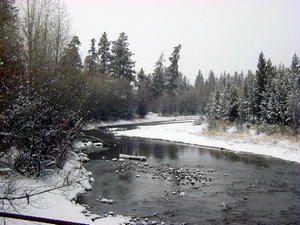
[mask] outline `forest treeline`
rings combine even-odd
[[[300,64],[298,56],[294,55],[291,66],[273,65],[271,60],[266,60],[262,52],[259,56],[257,72],[228,74],[224,72],[220,77],[211,71],[206,80],[200,70],[194,84],[190,84],[187,78],[180,72],[179,65],[181,45],[175,46],[167,61],[161,54],[154,64],[154,70],[148,74],[142,69],[135,71],[135,63],[132,59],[133,53],[130,49],[127,35],[123,31],[116,40],[109,40],[106,32],[91,40],[87,57],[82,61],[79,51],[81,43],[78,36],[70,37],[68,19],[62,0],[29,0],[21,1],[21,10],[16,9],[15,0],[0,1],[0,127],[0,153],[5,156],[8,151],[19,152],[13,161],[16,170],[25,175],[42,175],[50,169],[62,168],[74,141],[78,136],[83,125],[92,120],[106,120],[129,119],[136,115],[143,117],[150,111],[166,115],[199,114],[205,115],[211,121],[225,121],[254,124],[276,124],[296,131],[298,123],[298,108],[299,94],[297,81],[300,75]]]

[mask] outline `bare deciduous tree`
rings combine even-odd
[[[27,71],[31,79],[33,75],[40,74],[38,75],[55,71],[62,52],[68,41],[69,35],[69,20],[67,15],[65,6],[62,0],[27,0],[20,2],[19,1],[20,9],[21,33],[24,39],[26,62],[28,67]]]

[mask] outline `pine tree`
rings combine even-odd
[[[201,71],[202,70],[199,70],[197,76],[195,80],[194,86],[196,87],[194,88],[201,89],[204,87],[204,80],[203,75]]]
[[[98,62],[98,55],[96,49],[96,40],[93,38],[91,41],[91,46],[88,52],[90,54],[86,57],[85,62],[85,71],[88,75],[95,76],[99,69]]]
[[[287,82],[289,81],[285,78],[288,78],[286,74],[288,72],[285,67],[282,67],[278,68],[277,72],[274,78],[272,79],[262,103],[266,106],[262,108],[262,112],[265,116],[268,123],[275,124],[287,124],[290,119],[287,113],[287,99],[289,90],[287,89],[288,87]]]
[[[232,86],[231,86],[229,90],[229,99],[227,107],[227,117],[230,122],[232,122],[236,120],[238,118],[239,114],[239,97],[238,92],[236,87]]]
[[[181,46],[180,44],[177,46],[175,46],[170,58],[169,59],[169,60],[171,64],[167,69],[166,78],[166,88],[168,92],[169,95],[176,95],[177,89],[178,88],[177,84],[179,76],[178,63],[180,56],[180,52]]]
[[[218,120],[222,119],[222,110],[220,102],[220,91],[217,87],[214,92],[211,92],[211,95],[208,103],[207,108],[206,110],[209,118],[213,120]]]
[[[208,94],[214,90],[216,83],[216,79],[213,71],[212,70],[209,72],[209,76],[207,81],[206,82],[207,90]]]
[[[291,71],[295,74],[296,74],[300,75],[300,61],[298,55],[294,54],[292,60],[291,67]]]
[[[150,94],[150,85],[151,81],[149,77],[151,75],[147,76],[145,73],[142,67],[137,76],[138,80],[138,84],[137,101],[137,112],[139,116],[144,117],[148,112]]]
[[[140,83],[145,82],[147,76],[146,75],[143,69],[144,68],[141,68],[137,75],[138,82]]]
[[[266,86],[268,77],[267,76],[267,65],[263,52],[261,52],[259,56],[256,73],[256,80],[257,84],[256,93],[256,99],[255,112],[256,116],[260,121],[262,118],[262,101],[264,100],[264,96],[266,91]]]
[[[127,41],[128,38],[124,32],[122,32],[117,40],[112,42],[112,47],[111,51],[112,55],[111,62],[111,71],[113,75],[117,77],[122,79],[126,79],[130,81],[133,81],[135,72],[134,70],[135,62],[130,58],[134,55],[133,54],[128,48],[129,44]]]
[[[292,122],[293,126],[295,130],[299,127],[300,123],[300,112],[299,108],[300,104],[300,96],[299,92],[300,86],[300,61],[298,55],[294,54],[292,60],[291,67],[290,69],[292,73],[289,77],[289,89],[291,90],[290,94],[288,98],[288,109]]]
[[[151,94],[154,99],[156,99],[160,96],[162,95],[164,89],[165,77],[165,68],[163,64],[164,60],[163,54],[161,54],[158,60],[155,65],[154,71],[152,75],[153,79],[151,90]]]
[[[78,36],[74,36],[70,42],[64,50],[63,55],[60,61],[60,67],[66,70],[70,71],[70,75],[72,75],[72,73],[81,71],[83,67],[82,64],[81,58],[79,52],[79,46],[81,45],[81,41],[80,43]]]
[[[18,95],[16,89],[18,88],[21,78],[24,73],[25,67],[23,60],[22,54],[23,54],[22,50],[21,39],[19,34],[18,23],[18,12],[15,6],[15,0],[6,0],[4,1],[0,1],[0,113],[11,103],[12,99]]]
[[[98,44],[98,48],[99,64],[99,72],[103,74],[108,74],[110,70],[110,62],[111,58],[110,49],[110,43],[108,40],[106,32],[104,32],[101,37]]]
[[[240,100],[240,105],[239,114],[242,121],[254,123],[256,121],[257,121],[255,108],[256,104],[256,77],[249,69],[242,88],[242,96]]]

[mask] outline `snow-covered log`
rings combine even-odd
[[[146,157],[144,156],[135,156],[123,154],[119,154],[119,158],[127,159],[131,160],[135,160],[146,161]]]

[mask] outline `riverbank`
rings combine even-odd
[[[136,129],[126,130],[113,130],[113,133],[117,136],[137,137],[169,141],[208,147],[214,147],[223,150],[228,150],[240,153],[245,153],[265,156],[268,157],[273,157],[289,161],[300,162],[300,152],[299,145],[296,139],[292,140],[282,136],[270,136],[263,134],[258,135],[251,131],[243,134],[239,133],[233,129],[229,130],[226,132],[212,132],[208,130],[206,124],[196,125],[192,122],[188,122],[184,123],[174,123],[157,125],[137,126]]]
[[[200,117],[195,115],[187,116],[160,116],[159,114],[150,112],[145,118],[137,118],[130,120],[122,120],[112,121],[94,122],[89,124],[84,127],[85,130],[89,130],[104,127],[120,126],[127,125],[137,125],[142,124],[149,123],[178,122],[191,121],[191,122],[195,121]]]
[[[18,175],[12,174],[6,177],[1,175],[0,186],[1,186],[0,197],[5,196],[11,198],[28,195],[32,197],[9,201],[4,200],[0,207],[0,211],[27,215],[46,218],[69,221],[80,223],[98,225],[117,225],[129,220],[129,218],[118,216],[109,216],[101,218],[97,215],[90,213],[87,206],[80,205],[75,202],[76,196],[81,193],[91,190],[93,181],[92,173],[86,170],[83,166],[83,161],[86,160],[86,155],[74,154],[67,162],[62,170],[58,170],[50,175],[39,179],[19,177]],[[0,221],[7,224],[22,225],[30,225],[33,223],[22,220],[10,219],[0,217]],[[34,223],[38,225],[43,223]],[[104,214],[108,212],[100,212]]]

